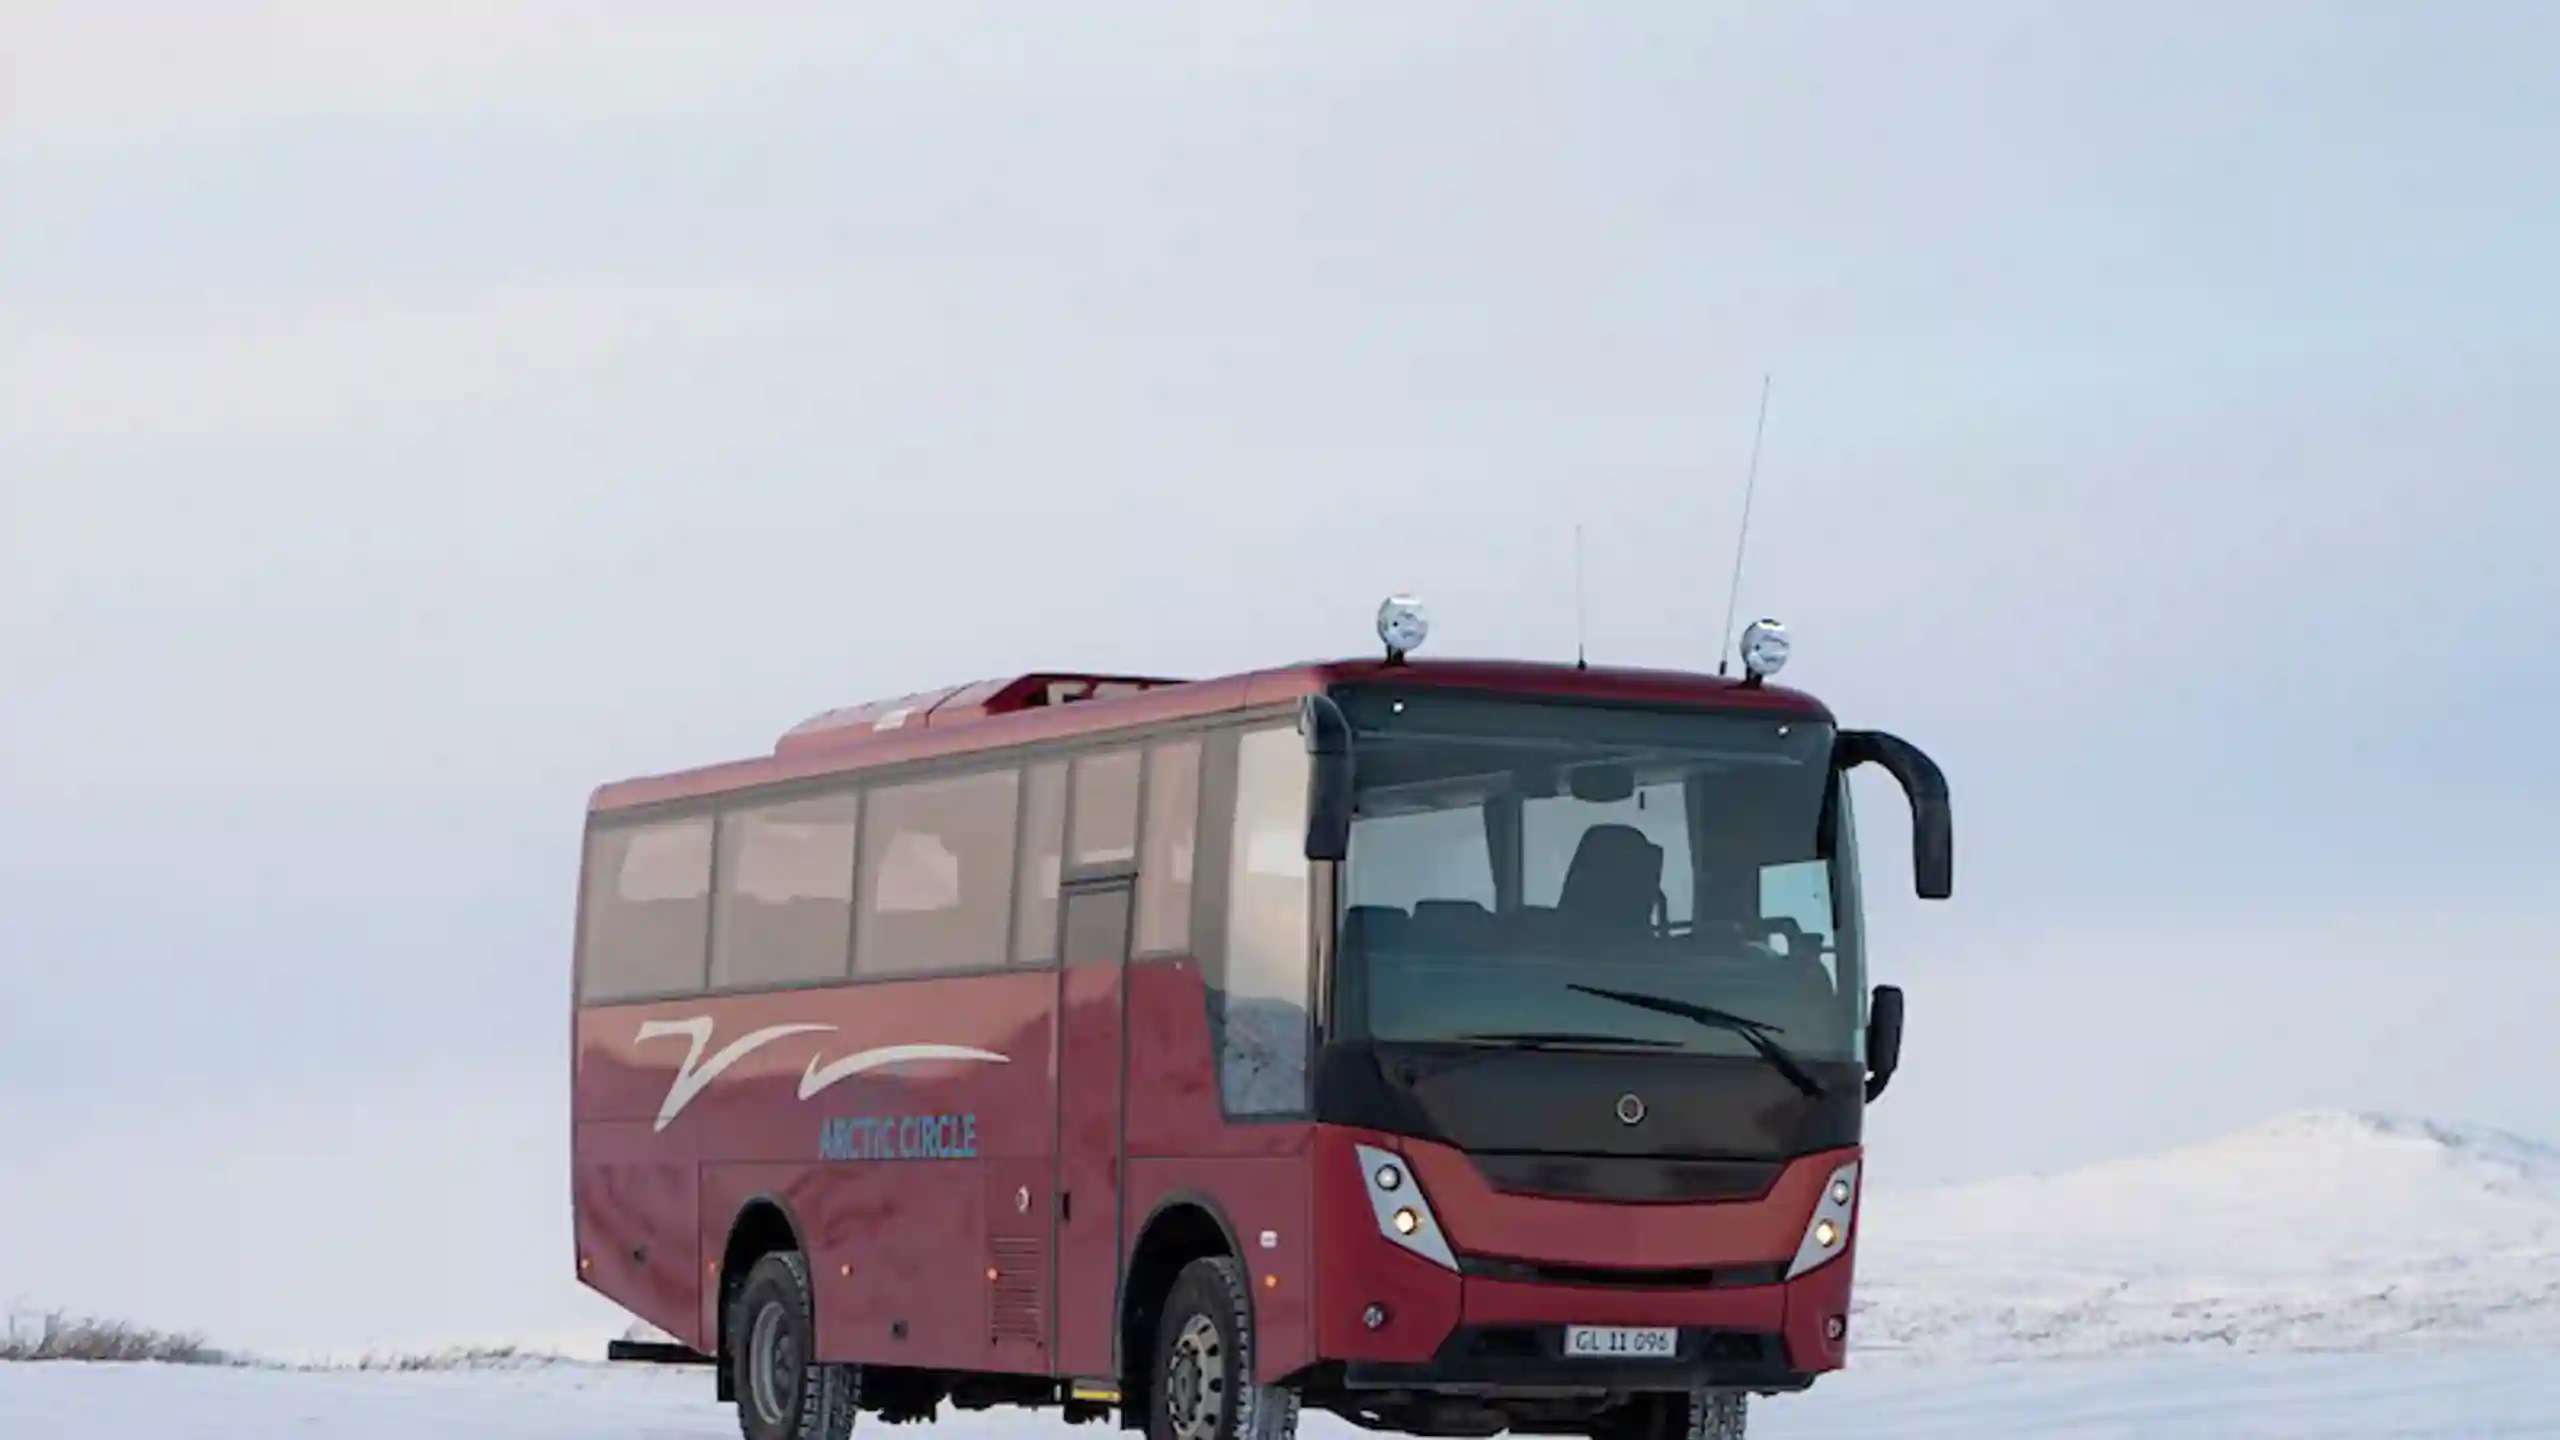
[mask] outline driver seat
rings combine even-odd
[[[1560,889],[1556,911],[1587,932],[1619,935],[1649,933],[1655,916],[1666,901],[1661,890],[1664,850],[1631,825],[1613,823],[1590,826],[1579,842]]]

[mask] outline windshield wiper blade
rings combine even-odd
[[[1511,1045],[1526,1049],[1543,1049],[1566,1046],[1599,1045],[1654,1049],[1675,1047],[1673,1042],[1644,1037],[1634,1037],[1601,1033],[1526,1031],[1522,1032],[1478,1032],[1459,1035],[1456,1039],[1471,1043]]]
[[[1469,1047],[1426,1067],[1409,1058],[1400,1067],[1408,1084],[1424,1079],[1434,1078],[1493,1056],[1529,1052],[1541,1052],[1600,1045],[1651,1050],[1677,1048],[1675,1043],[1648,1038],[1594,1033],[1542,1032],[1471,1032],[1450,1038]]]
[[[1567,988],[1625,1004],[1687,1019],[1699,1024],[1727,1030],[1738,1035],[1803,1093],[1810,1098],[1824,1098],[1826,1091],[1783,1046],[1767,1037],[1773,1032],[1783,1032],[1781,1027],[1710,1007],[1668,997],[1602,988],[1569,982]]]

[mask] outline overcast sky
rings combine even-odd
[[[1368,648],[1375,599],[1409,586],[1434,607],[1433,652],[1571,656],[1573,526],[1586,527],[1595,659],[1712,668],[1761,376],[1775,376],[1743,605],[1795,629],[1791,680],[1937,754],[1957,797],[1958,898],[1910,902],[1903,809],[1888,780],[1864,775],[1875,972],[1910,991],[1906,1069],[1869,1123],[1882,1184],[2054,1166],[2204,1136],[2301,1104],[2401,1109],[2560,1136],[2560,843],[2548,725],[2560,696],[2560,189],[2560,10],[2520,4],[1330,5],[372,4],[35,3],[0,24],[0,1111],[37,1141],[11,1205],[148,1249],[159,1212],[99,1211],[67,1187],[203,1186],[204,1134],[255,1133],[263,1180],[224,1181],[244,1217],[360,1129],[417,1203],[424,1173],[556,1279],[567,948],[582,798],[597,781],[749,753],[824,706],[1038,666],[1201,674]],[[143,1293],[0,1242],[0,1296]],[[405,1144],[443,1086],[481,1097],[494,1137]],[[182,1311],[254,1330],[209,1271]]]

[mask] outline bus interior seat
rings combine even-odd
[[[1665,851],[1632,825],[1594,824],[1582,836],[1561,885],[1556,910],[1571,917],[1578,926],[1606,933],[1642,932],[1649,929],[1663,899],[1661,887]]]
[[[1489,948],[1499,940],[1499,924],[1493,912],[1475,901],[1443,899],[1423,899],[1416,902],[1409,933],[1414,944],[1443,948]]]
[[[1411,942],[1412,917],[1401,908],[1381,905],[1355,905],[1347,908],[1343,924],[1342,941],[1345,949],[1366,950],[1399,948]]]

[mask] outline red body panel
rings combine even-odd
[[[1414,1254],[1381,1234],[1353,1152],[1355,1143],[1377,1146],[1405,1157],[1441,1229],[1457,1254],[1505,1260],[1636,1270],[1782,1264],[1793,1259],[1832,1170],[1860,1154],[1852,1147],[1793,1159],[1765,1194],[1755,1199],[1695,1204],[1629,1204],[1516,1197],[1492,1191],[1463,1156],[1434,1144],[1325,1126],[1314,1159],[1319,1210],[1320,1350],[1327,1359],[1413,1364],[1428,1360],[1457,1327],[1573,1324],[1707,1327],[1783,1335],[1790,1364],[1803,1373],[1835,1369],[1845,1362],[1845,1344],[1826,1337],[1825,1322],[1846,1313],[1856,1223],[1841,1255],[1789,1283],[1698,1288],[1619,1287],[1518,1282],[1461,1275]],[[1373,1331],[1360,1318],[1370,1304],[1383,1305],[1391,1319]]]
[[[1039,1215],[1041,1302],[1045,1309],[1049,1202],[1056,1151],[1055,1017],[1059,971],[1048,970],[830,989],[817,988],[585,1010],[577,1022],[574,1155],[582,1264],[594,1287],[698,1349],[716,1336],[716,1265],[741,1206],[759,1197],[778,1203],[799,1228],[818,1284],[820,1345],[825,1354],[982,1369],[996,1358],[990,1322],[999,1257],[986,1202],[990,1168],[1033,1190],[1030,1204],[1004,1227],[1020,1239],[1023,1212]],[[939,1043],[1002,1055],[1004,1060],[926,1059],[859,1073],[801,1099],[810,1072],[885,1046]],[[659,1130],[658,1120],[694,1049],[689,1033],[640,1037],[651,1025],[692,1024],[706,1034],[691,1072],[718,1066],[728,1048],[777,1026],[827,1027],[779,1034],[735,1057]],[[820,1157],[829,1121],[877,1122],[854,1137],[880,1157],[828,1163]],[[931,1151],[967,1148],[972,1157],[926,1158]]]

